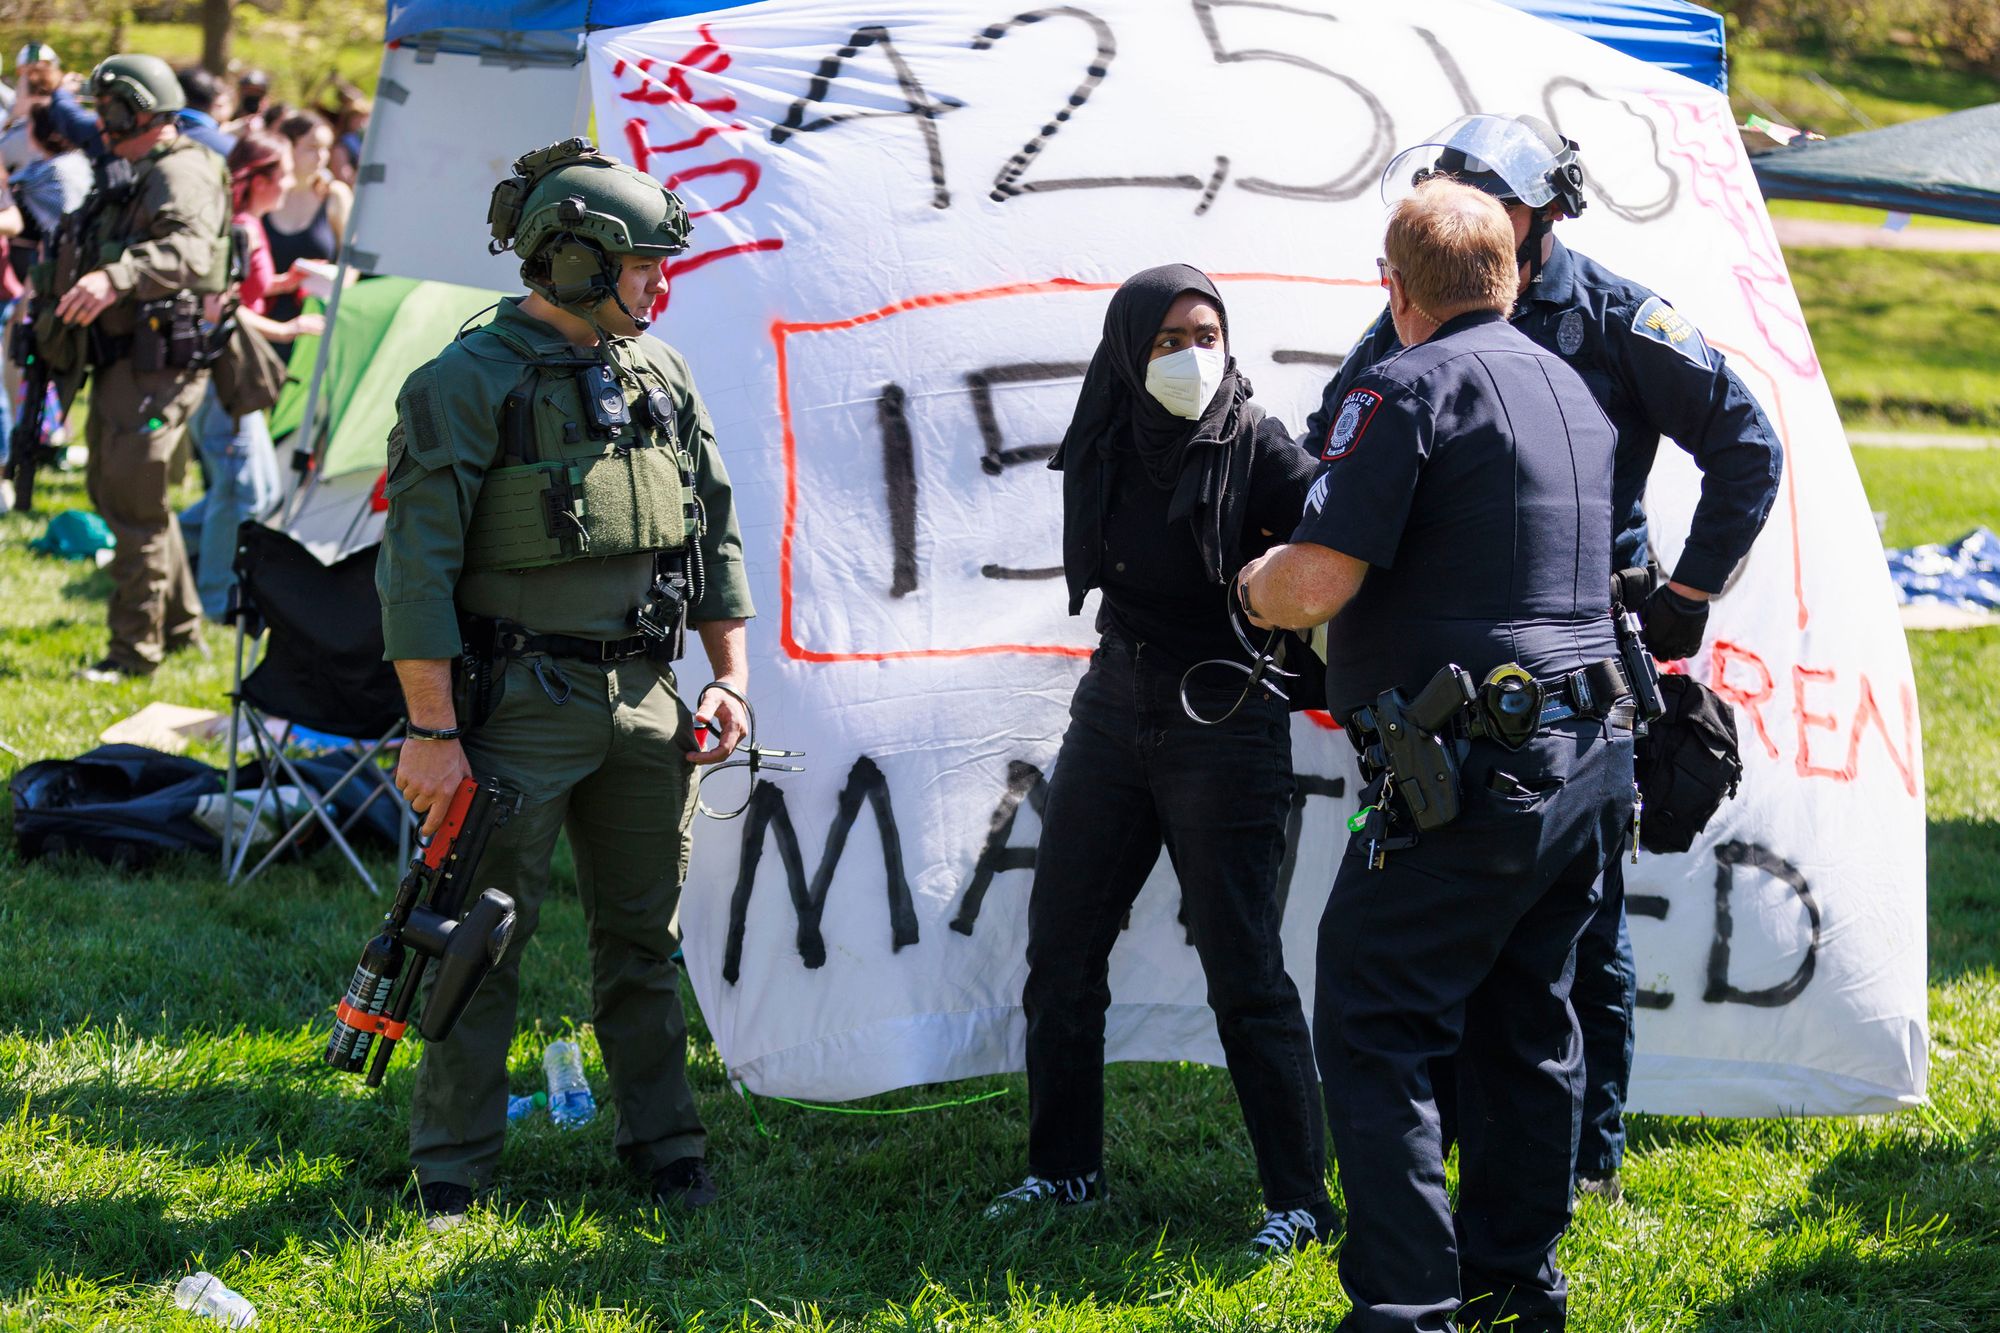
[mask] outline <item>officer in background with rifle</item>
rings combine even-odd
[[[184,97],[171,67],[157,57],[126,54],[105,60],[89,77],[109,151],[93,193],[60,231],[51,264],[37,274],[37,290],[48,294],[33,313],[30,356],[42,360],[66,407],[87,373],[92,379],[86,480],[90,499],[117,539],[112,562],[108,653],[79,674],[97,683],[150,674],[173,651],[198,644],[201,613],[195,583],[169,492],[186,468],[189,419],[206,391],[208,357],[201,298],[223,292],[229,280],[230,179],[222,158],[180,134],[174,119]],[[44,460],[39,417],[30,399],[31,434],[24,429],[16,448],[17,508],[32,494],[32,469]]]
[[[664,260],[685,248],[689,223],[680,201],[656,181],[574,139],[523,156],[491,199],[493,249],[515,249],[528,295],[502,300],[493,319],[459,338],[405,381],[389,443],[388,513],[378,568],[386,651],[402,682],[410,724],[396,780],[433,833],[466,777],[501,782],[524,797],[520,809],[493,838],[474,881],[512,896],[517,908],[514,943],[477,991],[449,1039],[425,1045],[411,1110],[410,1143],[422,1205],[436,1227],[459,1221],[501,1157],[521,954],[537,923],[557,834],[568,828],[591,939],[594,1024],[618,1105],[617,1149],[665,1205],[696,1207],[714,1198],[701,1121],[685,1074],[686,1035],[671,926],[687,862],[698,765],[723,762],[746,733],[745,620],[752,612],[730,484],[706,413],[681,354],[642,333],[665,286]],[[693,718],[679,698],[672,666],[692,625],[716,676],[698,695]]]
[[[1342,1333],[1505,1327],[1523,1333],[1562,1329],[1567,1291],[1554,1254],[1569,1217],[1582,1073],[1579,1030],[1568,1000],[1576,943],[1595,907],[1594,884],[1632,817],[1632,722],[1645,656],[1622,654],[1610,603],[1613,430],[1579,376],[1507,322],[1516,287],[1512,231],[1499,203],[1466,185],[1434,179],[1393,210],[1381,263],[1401,352],[1360,375],[1337,410],[1293,541],[1246,567],[1238,591],[1252,623],[1308,628],[1328,618],[1328,701],[1363,754],[1364,804],[1323,914],[1318,947],[1315,1045],[1348,1213],[1340,1276],[1353,1304]],[[1461,1114],[1459,1208],[1450,1206],[1432,1070],[1455,1053]]]

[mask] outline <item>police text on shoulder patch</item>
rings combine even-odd
[[[1380,394],[1370,389],[1355,389],[1344,398],[1329,432],[1321,457],[1325,461],[1336,461],[1350,454],[1383,400]]]
[[[1705,342],[1697,328],[1659,296],[1651,296],[1641,305],[1634,316],[1632,327],[1635,333],[1661,343],[1679,352],[1704,369],[1712,369],[1713,362]]]

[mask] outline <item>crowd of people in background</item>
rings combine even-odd
[[[180,132],[223,158],[230,174],[233,226],[245,277],[229,298],[239,318],[288,358],[298,339],[323,332],[322,317],[307,310],[300,288],[312,263],[334,264],[345,236],[370,103],[357,87],[333,77],[329,104],[288,103],[275,97],[268,72],[246,67],[232,80],[193,64],[175,70],[187,105],[174,114]],[[108,154],[79,71],[66,70],[59,52],[46,43],[29,42],[15,55],[11,83],[0,85],[0,325],[9,332],[25,316],[35,268],[66,215],[81,207],[94,186],[93,166]],[[219,620],[226,610],[234,532],[241,521],[268,517],[283,500],[283,476],[264,414],[231,417],[210,390],[190,432],[207,492],[182,518],[196,560],[203,613]],[[22,411],[42,410],[58,431],[53,403],[23,404],[20,366],[7,356],[0,402],[0,462],[6,459],[14,422]]]

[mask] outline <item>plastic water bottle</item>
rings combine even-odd
[[[560,1128],[578,1128],[590,1122],[596,1114],[596,1105],[584,1073],[580,1049],[574,1041],[560,1040],[551,1044],[545,1052],[544,1065],[548,1088],[547,1095],[551,1118]]]
[[[547,1105],[549,1099],[545,1093],[538,1091],[534,1093],[508,1097],[506,1118],[511,1122],[527,1118],[540,1108]]]
[[[175,1289],[174,1299],[177,1306],[201,1317],[215,1320],[227,1328],[238,1329],[256,1326],[257,1312],[247,1299],[230,1289],[212,1274],[202,1270],[180,1280]]]

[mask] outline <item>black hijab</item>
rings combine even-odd
[[[1102,515],[1108,468],[1114,463],[1142,467],[1156,486],[1172,492],[1169,521],[1190,520],[1210,581],[1221,585],[1242,564],[1240,535],[1253,452],[1250,436],[1258,414],[1248,405],[1253,390],[1230,356],[1218,391],[1196,421],[1169,413],[1144,387],[1152,343],[1170,307],[1185,292],[1205,296],[1220,312],[1227,346],[1228,314],[1217,290],[1205,273],[1185,264],[1173,264],[1143,270],[1125,282],[1108,303],[1102,337],[1087,370],[1070,425],[1049,467],[1064,473],[1064,564],[1073,616],[1098,578],[1102,544]]]

